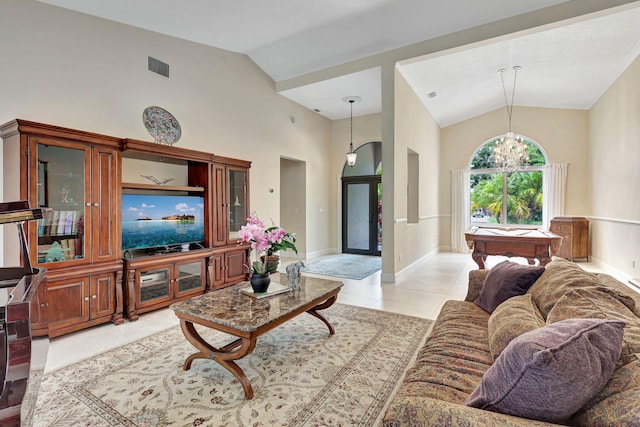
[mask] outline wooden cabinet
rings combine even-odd
[[[47,282],[47,311],[46,315],[48,336],[54,337],[95,325],[111,321],[115,324],[121,324],[123,320],[122,272],[120,262],[113,265],[99,265],[88,268],[83,268],[82,272],[72,268],[60,269],[50,273]]]
[[[238,245],[238,233],[249,213],[249,162],[178,147],[114,137],[23,120],[15,120],[0,127],[3,149],[4,198],[8,200],[28,200],[31,207],[41,207],[45,213],[44,219],[25,224],[31,259],[48,270],[47,283],[41,287],[33,302],[33,336],[56,336],[105,322],[123,323],[123,313],[133,321],[141,313],[163,307],[179,300],[245,280],[248,245]],[[135,235],[138,242],[124,242],[125,197],[137,196],[167,196],[174,201],[186,197],[193,203],[187,206],[182,203],[165,204],[180,212],[162,214],[159,220],[175,223],[173,240],[164,240],[167,230],[155,231],[155,240],[139,230],[143,222],[151,223],[152,219],[137,206],[131,206],[142,218],[129,219],[129,235]],[[5,265],[20,265],[19,255],[4,252]],[[4,236],[5,247],[16,247],[19,239],[7,232]]]
[[[142,257],[125,261],[126,290],[125,295],[125,307],[126,317],[131,320],[137,320],[139,314],[167,306],[176,301],[204,293],[207,286],[207,267],[211,253],[208,249],[179,253]]]
[[[44,219],[39,221],[38,226],[31,229],[31,241],[37,241],[37,245],[33,245],[31,257],[40,264],[52,268],[51,264],[72,265],[109,261],[120,258],[119,245],[117,200],[119,196],[118,178],[119,174],[117,149],[41,136],[29,137],[28,152],[34,154],[29,157],[29,169],[35,179],[30,180],[29,199],[36,202],[37,206],[43,208]]]
[[[120,245],[120,212],[119,208],[120,190],[120,139],[112,137],[21,120],[15,120],[0,127],[0,135],[3,140],[5,197],[17,200],[28,200],[31,206],[43,208],[44,219],[26,225],[31,257],[37,265],[48,269],[48,282],[38,294],[38,310],[32,334],[54,336],[108,321],[122,323],[122,294],[121,287],[122,265]]]
[[[214,250],[212,257],[211,255],[209,289],[219,289],[239,282],[247,279],[248,252],[249,250],[248,246],[242,246],[231,249],[226,248]]]
[[[572,261],[575,259],[588,259],[589,253],[589,223],[587,219],[583,217],[554,217],[550,223],[550,231],[561,236],[563,238],[560,250],[557,255]]]
[[[214,183],[214,223],[212,240],[214,246],[234,245],[239,241],[238,232],[242,226],[246,224],[246,219],[250,212],[249,207],[249,174],[250,162],[217,156],[213,156],[215,162],[212,166]]]

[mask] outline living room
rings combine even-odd
[[[139,117],[148,105],[162,105],[178,117],[184,132],[179,146],[252,161],[252,187],[251,208],[264,218],[280,219],[280,185],[278,167],[281,157],[306,162],[306,189],[313,188],[313,197],[306,196],[306,224],[315,224],[306,230],[305,253],[311,257],[338,251],[340,230],[337,185],[344,163],[345,142],[348,138],[348,120],[331,121],[277,94],[273,81],[246,56],[173,38],[36,2],[4,4],[3,40],[5,55],[4,99],[2,115],[5,121],[19,118],[120,137],[150,140]],[[634,70],[638,61],[634,61],[591,110],[531,109],[514,108],[514,123],[521,133],[532,137],[544,147],[553,163],[570,163],[566,214],[592,217],[592,258],[633,278],[639,274],[628,254],[637,253],[637,203],[624,191],[638,179],[634,161],[637,147],[626,139],[634,133],[633,112],[610,113],[635,106]],[[503,108],[441,130],[404,79],[392,73],[397,85],[395,108],[395,132],[385,124],[386,111],[361,117],[354,117],[354,145],[387,139],[389,131],[396,142],[393,153],[382,153],[397,157],[409,147],[420,154],[423,195],[420,202],[420,222],[416,224],[406,224],[403,168],[384,168],[383,184],[396,203],[383,205],[383,238],[387,243],[383,257],[383,279],[390,281],[413,262],[441,248],[450,248],[450,170],[465,168],[475,149],[490,137],[503,133],[506,120]],[[170,80],[147,71],[147,56],[155,56],[174,64]]]
[[[340,208],[339,185],[349,133],[349,119],[330,120],[278,94],[276,83],[246,55],[187,41],[30,0],[3,1],[0,19],[0,33],[3,68],[2,90],[4,102],[0,106],[0,123],[18,118],[113,136],[151,141],[141,121],[141,112],[150,105],[164,106],[178,118],[184,132],[178,146],[251,161],[251,208],[263,218],[282,219],[280,199],[287,196],[280,180],[282,158],[306,163],[305,224],[303,257],[307,258],[340,251]],[[396,101],[377,112],[353,118],[354,146],[371,141],[394,141],[383,149],[385,195],[395,202],[384,205],[384,242],[382,280],[389,282],[399,281],[413,264],[439,251],[446,252],[452,248],[450,170],[465,169],[476,148],[486,140],[505,131],[506,120],[503,107],[441,129],[409,84],[395,68],[395,62],[375,63],[380,66],[387,97],[391,95]],[[640,179],[637,161],[640,156],[636,135],[640,128],[636,118],[640,112],[640,60],[636,58],[589,110],[514,107],[514,128],[542,144],[552,162],[570,164],[565,215],[588,216],[591,228],[591,262],[627,278],[640,277],[640,205],[635,196]],[[405,155],[409,148],[420,154],[421,187],[420,222],[407,225]],[[638,8],[638,2],[613,2],[588,7],[571,0],[566,8],[575,12],[557,11],[567,20],[590,11],[606,14],[609,7]],[[171,63],[170,80],[147,71],[148,55]],[[4,177],[4,200],[10,200],[8,187],[15,185]],[[503,25],[518,32],[520,22],[515,20]],[[15,256],[4,246],[4,259]]]

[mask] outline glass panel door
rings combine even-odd
[[[348,253],[371,255],[380,255],[382,246],[382,186],[379,175],[374,177],[348,178],[343,180],[343,229],[342,234],[343,238],[342,251]]]
[[[51,145],[37,144],[37,205],[43,209],[43,219],[39,221],[37,232],[38,236],[37,255],[38,264],[63,261],[85,259],[86,255],[85,222],[85,209],[87,177],[85,176],[86,164],[86,151],[82,149],[75,149]]]
[[[347,219],[346,223],[347,227],[346,234],[347,238],[346,244],[348,249],[365,251],[369,250],[369,183],[356,184],[347,184]]]
[[[157,269],[144,271],[140,272],[140,292],[139,299],[140,303],[144,303],[148,301],[155,300],[161,298],[167,298],[171,295],[170,284],[170,272],[169,268],[165,268],[161,269]]]
[[[203,288],[203,262],[199,261],[186,264],[178,264],[178,274],[177,278],[178,284],[178,294],[192,290]]]
[[[238,239],[238,233],[241,227],[245,225],[248,214],[247,209],[247,173],[243,170],[236,170],[229,168],[228,173],[229,201],[228,199],[229,217],[229,240]]]

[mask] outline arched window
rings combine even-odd
[[[528,164],[512,172],[501,172],[496,169],[493,157],[493,152],[497,141],[505,136],[501,135],[487,141],[476,150],[470,162],[470,222],[472,226],[495,225],[542,226],[543,182],[542,166],[547,163],[547,158],[542,148],[535,142],[529,138],[520,135],[528,149],[529,160]]]

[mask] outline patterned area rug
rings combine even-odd
[[[349,425],[370,426],[377,425],[390,398],[428,330],[430,320],[345,305],[336,304],[323,312],[335,328],[336,334],[329,337],[327,328],[322,322],[304,313],[260,337],[253,353],[237,362],[247,375],[253,387],[255,398],[250,401],[245,400],[241,385],[230,373],[213,361],[197,359],[189,372],[182,369],[183,361],[196,350],[186,340],[178,326],[64,368],[46,373],[42,381],[33,420],[34,426],[222,426],[332,426]],[[229,342],[229,336],[210,330],[199,329],[213,344],[220,346]]]
[[[372,274],[381,269],[381,257],[349,254],[338,254],[321,258],[317,260],[308,263],[302,270],[303,272],[356,279],[362,279]]]

